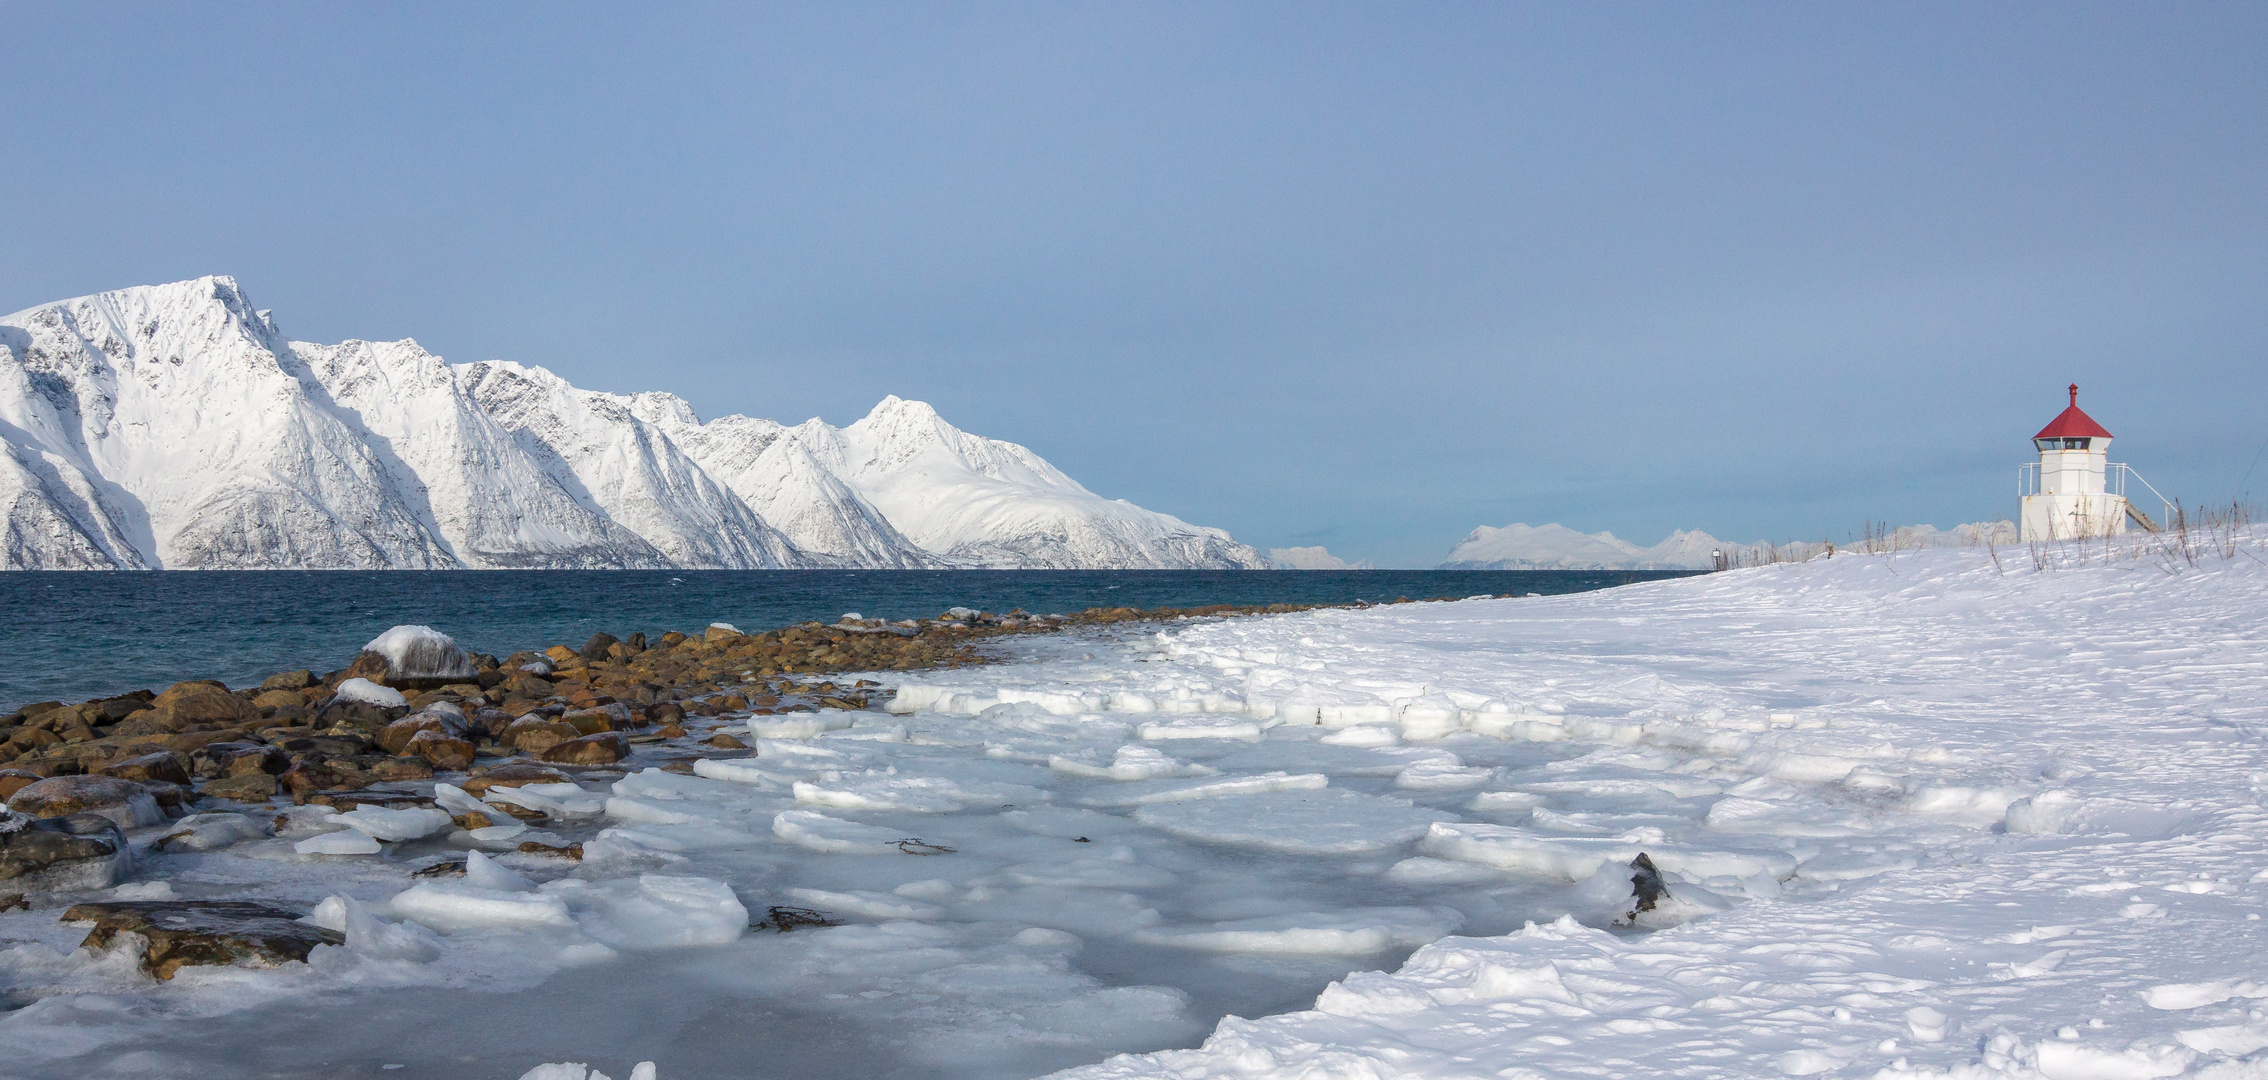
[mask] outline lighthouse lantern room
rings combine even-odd
[[[2027,463],[2020,471],[2020,537],[2023,542],[2044,542],[2125,533],[2129,521],[2155,532],[2156,524],[2132,506],[2125,497],[2124,482],[2132,470],[2106,460],[2112,435],[2077,405],[2077,384],[2069,386],[2069,406],[2032,438],[2040,460],[2035,464]]]

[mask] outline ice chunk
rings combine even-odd
[[[573,927],[567,903],[556,895],[483,889],[466,882],[433,881],[421,883],[393,897],[388,903],[391,913],[447,933],[493,927]]]
[[[297,842],[293,849],[301,854],[342,855],[359,855],[376,854],[382,850],[382,846],[377,839],[359,831],[350,828],[319,834]]]
[[[344,680],[337,688],[336,698],[343,701],[364,703],[386,708],[406,707],[408,701],[400,692],[362,678]]]
[[[1160,740],[1213,738],[1258,741],[1268,725],[1258,721],[1233,719],[1223,716],[1198,716],[1142,724],[1138,730],[1140,739],[1155,741]]]
[[[937,906],[911,900],[892,894],[858,890],[836,891],[800,887],[787,889],[784,895],[797,904],[833,913],[878,919],[905,919],[922,920],[942,917],[945,911]]]
[[[537,1066],[521,1076],[518,1080],[611,1080],[608,1076],[581,1063],[549,1063]],[[657,1080],[656,1064],[650,1061],[637,1063],[629,1075],[628,1080]]]
[[[545,884],[543,891],[549,896],[566,899],[576,913],[576,921],[589,936],[619,949],[647,949],[726,944],[738,939],[748,926],[748,912],[729,886],[712,878],[650,874],[595,883],[570,878]]]
[[[497,892],[514,893],[531,891],[534,887],[533,883],[520,874],[498,863],[481,852],[473,851],[468,854],[465,870],[465,882],[472,887]]]
[[[1266,955],[1314,955],[1361,956],[1391,948],[1423,945],[1444,937],[1462,925],[1463,917],[1454,910],[1436,907],[1380,907],[1331,912],[1308,912],[1230,921],[1205,926],[1136,930],[1131,936],[1142,943],[1214,952]]]
[[[1632,834],[1619,837],[1576,837],[1540,834],[1530,830],[1500,825],[1434,822],[1420,846],[1429,854],[1569,881],[1586,880],[1608,862],[1627,864],[1644,852],[1662,869],[1699,878],[1723,877],[1744,878],[1763,873],[1783,881],[1795,871],[1796,859],[1780,851],[1746,852],[1686,847]]]
[[[825,732],[850,728],[853,722],[848,714],[831,711],[823,713],[802,713],[773,716],[753,716],[748,720],[747,731],[756,737],[767,739],[808,739]]]
[[[756,759],[743,759],[729,760],[704,758],[694,761],[692,767],[695,775],[703,778],[745,784],[775,787],[792,783],[796,776],[771,772],[755,764]]]
[[[1048,801],[1049,794],[1039,789],[1018,785],[958,781],[941,777],[900,774],[882,770],[869,770],[859,773],[830,774],[830,779],[796,782],[792,788],[797,803],[846,810],[946,813],[977,805],[1030,804]]]
[[[774,816],[773,834],[783,840],[807,849],[824,853],[869,854],[897,854],[894,842],[905,836],[893,830],[852,822],[805,810],[787,810]]]
[[[216,812],[192,815],[175,823],[172,830],[154,845],[161,850],[169,852],[214,850],[246,840],[265,838],[272,830],[267,822],[238,813]]]
[[[1498,776],[1498,770],[1489,768],[1466,767],[1452,759],[1448,761],[1427,761],[1414,764],[1398,773],[1393,784],[1398,788],[1417,791],[1450,791],[1484,786]]]
[[[1117,748],[1110,765],[1102,766],[1060,755],[1049,756],[1048,763],[1051,769],[1076,775],[1125,781],[1214,775],[1219,771],[1209,767],[1181,761],[1153,748],[1139,745],[1124,745]]]
[[[1162,803],[1215,798],[1278,791],[1323,789],[1328,785],[1328,778],[1320,773],[1300,774],[1270,772],[1261,774],[1172,781],[1133,782],[1089,797],[1083,801],[1089,806],[1108,807],[1142,806]]]
[[[1390,727],[1374,724],[1365,724],[1341,728],[1318,740],[1327,745],[1362,747],[1373,747],[1395,745],[1402,741],[1400,733]]]
[[[1386,850],[1420,838],[1441,815],[1401,799],[1323,788],[1172,802],[1144,806],[1133,815],[1137,821],[1174,835],[1200,842],[1253,847],[1302,854],[1342,854]]]
[[[346,813],[335,813],[328,819],[329,823],[348,827],[377,840],[390,842],[417,839],[437,832],[451,824],[451,815],[444,810],[422,807],[391,809],[370,805],[361,805]]]

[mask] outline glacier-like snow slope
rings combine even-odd
[[[1101,1078],[1850,1077],[1905,1078],[2260,1077],[2268,1030],[2260,916],[2268,907],[2268,545],[2254,536],[2229,558],[2104,560],[2073,548],[2061,570],[1960,549],[1824,559],[1562,597],[1408,605],[1177,625],[1129,637],[1025,639],[1018,664],[899,678],[888,711],[719,718],[758,752],[643,746],[627,769],[509,795],[547,819],[475,834],[411,816],[291,811],[285,833],[199,851],[157,851],[179,823],[138,831],[138,879],[116,895],[263,898],[314,909],[349,942],[279,971],[193,969],[153,987],[122,957],[72,951],[81,931],[54,923],[61,896],[0,917],[0,1035],[11,1076],[217,1075],[518,1076],[540,1062],[589,1061],[616,1076],[649,1059],[662,1077],[746,1074],[754,1061],[781,1075]],[[1671,897],[1628,927],[1630,860],[1642,850],[1662,869]],[[842,926],[743,933],[776,904],[826,911]],[[407,869],[467,848],[495,852],[460,878],[411,878]],[[584,842],[580,864],[513,853],[523,839]],[[649,767],[687,749],[709,754],[685,777]]]
[[[733,415],[703,425],[684,401],[663,393],[621,395],[581,390],[543,369],[504,362],[449,365],[410,342],[289,343],[228,277],[210,277],[44,304],[0,321],[0,569],[213,568],[687,568],[992,566],[1014,568],[1261,567],[1262,557],[1222,533],[1091,494],[1023,447],[960,433],[922,404],[887,398],[868,419],[841,431],[814,420],[795,428]]]
[[[1739,564],[1775,546],[1763,541],[1746,544],[1724,542],[1700,530],[1679,530],[1655,545],[1643,547],[1607,532],[1585,534],[1556,523],[1537,526],[1515,523],[1501,528],[1484,526],[1475,529],[1449,553],[1439,568],[1464,570],[1620,569],[1657,570],[1714,568],[1714,554],[1721,551]],[[2014,545],[2016,532],[2010,521],[1965,524],[1946,531],[1927,524],[1895,528],[1870,541],[1858,536],[1847,546],[1902,551],[1951,546],[1977,547],[1992,543]],[[1825,552],[1826,542],[1776,545],[1781,555],[1799,558]]]

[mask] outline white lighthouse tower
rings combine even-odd
[[[2078,385],[2069,386],[2070,405],[2032,439],[2040,457],[2036,465],[2027,464],[2020,472],[2020,541],[2043,542],[2125,533],[2129,518],[2154,531],[2154,523],[2131,507],[2123,492],[2127,466],[2107,462],[2111,434],[2076,405]]]

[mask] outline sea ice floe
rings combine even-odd
[[[1050,768],[1073,775],[1127,781],[1214,775],[1219,771],[1210,767],[1183,761],[1150,747],[1130,744],[1116,747],[1110,765],[1100,765],[1062,755],[1052,755],[1046,759]]]
[[[386,904],[389,913],[447,933],[499,927],[573,927],[566,901],[557,895],[481,888],[466,882],[424,881],[392,897]]]
[[[1251,775],[1224,776],[1190,779],[1129,782],[1088,796],[1081,801],[1090,807],[1130,807],[1191,800],[1212,799],[1277,791],[1313,790],[1328,787],[1328,778],[1321,774],[1296,774],[1271,772]]]
[[[772,831],[781,840],[809,850],[831,854],[899,854],[895,842],[908,836],[905,832],[845,820],[806,810],[781,811],[773,820]]]
[[[383,847],[376,838],[357,830],[341,829],[315,835],[299,841],[293,847],[298,854],[341,855],[359,855],[378,854]]]
[[[1137,822],[1197,842],[1259,848],[1297,854],[1353,854],[1391,849],[1421,837],[1442,815],[1404,800],[1327,788],[1307,790],[1283,790],[1144,805],[1134,813]]]
[[[417,839],[437,832],[451,825],[451,815],[444,810],[422,807],[389,809],[367,804],[358,806],[348,812],[333,814],[328,820],[329,824],[346,826],[379,841],[395,842]]]
[[[1644,852],[1662,869],[1698,878],[1746,878],[1762,873],[1781,880],[1796,872],[1797,859],[1779,851],[1741,851],[1674,844],[1656,835],[1603,838],[1548,835],[1517,827],[1434,821],[1420,845],[1425,852],[1438,857],[1468,861],[1565,881],[1585,880],[1607,863],[1627,863]]]
[[[1131,938],[1144,943],[1204,951],[1264,955],[1365,955],[1397,947],[1410,947],[1434,941],[1458,929],[1464,917],[1454,910],[1436,907],[1385,907],[1275,915],[1196,926],[1162,927],[1134,931]]]
[[[875,919],[909,919],[918,920],[941,918],[945,913],[944,909],[935,905],[912,900],[900,895],[862,890],[830,890],[795,887],[785,890],[784,896],[794,903],[833,914]]]

